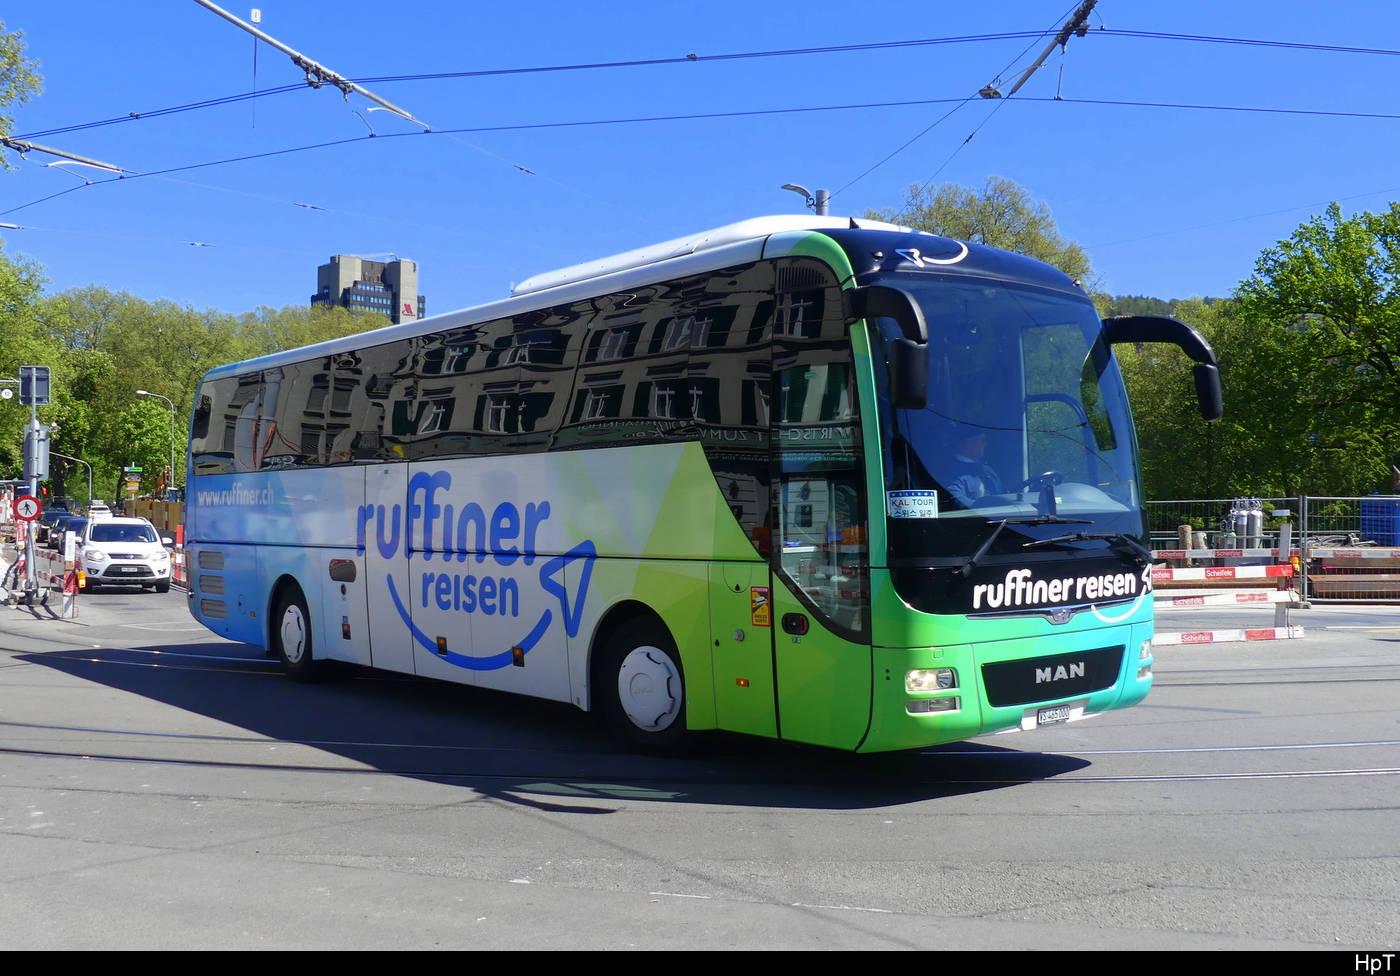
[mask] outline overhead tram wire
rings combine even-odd
[[[1324,52],[1393,56],[1400,56],[1400,50],[1351,46],[1241,38],[1232,38],[1216,36],[1119,29],[1103,27],[1092,32],[1099,34],[1151,39],[1196,42]]]
[[[370,84],[516,75],[570,71],[652,66],[879,50],[964,43],[971,43],[1044,36],[1044,31],[1015,31],[989,34],[803,48],[674,57],[481,70],[367,77],[347,80],[359,84]],[[305,83],[294,83],[276,87],[143,112],[134,112],[118,117],[27,133],[20,138],[33,138],[164,116],[305,89]]]
[[[387,133],[372,137],[367,135],[222,159],[194,163],[145,173],[128,171],[122,179],[93,180],[90,187],[120,182],[128,183],[142,178],[345,145],[405,137],[421,138],[425,136],[535,130],[577,127],[720,119],[790,114],[923,106],[966,102],[966,97],[946,98],[709,113],[458,128],[406,133]],[[1400,113],[1367,112],[1216,105],[1189,103],[1146,102],[1099,99],[1053,98],[1017,95],[1016,102],[1035,103],[1268,114],[1361,119],[1400,120]],[[66,190],[2,211],[0,215],[10,214],[87,186],[80,184]]]
[[[931,38],[807,48],[678,57],[470,71],[386,76],[344,80],[351,84],[436,80],[658,65],[866,51],[1043,36],[1043,32],[1020,31],[946,38]],[[25,133],[17,138],[30,139],[143,120],[225,105],[267,96],[305,90],[306,84],[295,83],[142,112],[131,112],[123,116]]]
[[[367,83],[380,83],[481,77],[627,67],[638,67],[835,53],[843,53],[962,43],[968,43],[1044,36],[1046,31],[1018,31],[991,34],[881,42],[708,55],[691,54],[681,57],[675,57],[518,68],[385,76],[358,79]]]
[[[990,34],[779,50],[601,62],[402,75],[389,75],[349,79],[357,83],[393,83],[633,67],[864,51],[1012,39],[1044,37],[1049,31],[1019,31]],[[1091,31],[1092,35],[1250,46],[1294,50],[1388,56],[1400,56],[1400,50],[1377,48],[1119,29],[1102,27]],[[305,83],[293,83],[276,87],[141,112],[131,112],[123,116],[20,134],[17,138],[30,139],[155,118],[306,89]]]
[[[219,97],[181,105],[141,112],[131,112],[125,115],[102,120],[37,131],[17,137],[25,139],[38,138],[154,118],[212,107],[217,107],[272,95],[306,89],[305,83],[295,83],[257,91]]]
[[[902,145],[884,157],[860,174],[829,195],[828,200],[844,191],[859,182],[918,141],[964,106],[976,98],[983,97],[983,93],[989,89],[994,89],[995,82],[975,93],[969,95],[953,108]],[[998,80],[1004,75],[1031,50],[1035,43],[1033,39],[1021,53],[1011,60],[996,76]],[[939,173],[972,137],[970,134],[939,169]],[[1022,76],[1022,84],[1038,66],[1038,61]],[[1073,6],[1063,14],[1055,19],[1055,24],[1059,22],[1077,8]],[[1036,38],[1043,37],[1051,32],[1048,30],[1035,33]],[[1096,0],[1085,0],[1087,6],[1090,10]],[[983,120],[982,126],[997,112],[995,110]],[[981,128],[980,124],[973,134]],[[1065,32],[1062,27],[1060,33]],[[1046,56],[1042,55],[1040,61]],[[1017,88],[1021,87],[1018,82]]]
[[[347,104],[352,93],[357,94],[375,103],[377,107],[368,111],[384,110],[422,127],[423,132],[433,132],[432,126],[353,81],[314,61],[251,24],[224,10],[210,0],[193,0],[199,5],[290,57],[293,63],[305,72],[307,84],[316,89],[328,84],[341,91]],[[519,171],[542,179],[564,189],[577,193],[645,223],[655,223],[562,182],[540,174],[535,170],[461,139],[450,133],[444,133],[455,141],[483,154],[506,163]],[[370,130],[368,138],[379,138],[377,134],[364,118],[359,116]]]

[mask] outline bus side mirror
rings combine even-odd
[[[903,336],[890,343],[890,386],[892,406],[901,409],[924,409],[927,404],[928,370],[928,331],[922,310],[912,295],[901,289],[885,285],[871,285],[843,291],[847,322],[863,319],[888,318],[896,322]]]
[[[907,338],[897,338],[890,345],[890,388],[892,405],[896,408],[921,410],[926,408],[929,366],[929,354],[927,345],[917,343]]]
[[[928,343],[927,327],[922,310],[911,294],[901,289],[885,285],[871,285],[847,290],[842,293],[845,304],[846,319],[848,323],[856,320],[883,317],[895,320],[905,338],[919,344]]]
[[[1193,369],[1199,408],[1204,419],[1210,422],[1218,421],[1223,415],[1223,399],[1218,369],[1215,365],[1197,364]]]
[[[1110,345],[1122,343],[1164,343],[1176,345],[1198,364],[1193,368],[1199,409],[1203,418],[1209,422],[1218,421],[1223,415],[1223,403],[1216,356],[1210,345],[1198,331],[1186,324],[1170,318],[1154,316],[1125,315],[1102,320],[1104,340]]]

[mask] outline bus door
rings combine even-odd
[[[409,465],[405,463],[366,464],[364,526],[366,550],[366,574],[372,666],[414,674],[411,605],[413,590],[409,566],[406,511]]]
[[[850,347],[842,321],[825,319],[822,332],[840,330],[840,335],[785,339],[779,329],[774,339],[772,432],[773,458],[773,528],[771,554],[771,621],[781,738],[845,749],[857,748],[869,728],[872,678],[869,640],[868,553],[860,429]]]

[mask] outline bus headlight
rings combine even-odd
[[[1152,656],[1152,641],[1149,639],[1142,641],[1140,648],[1139,661],[1151,660]]]
[[[910,693],[927,693],[957,688],[956,671],[948,667],[941,669],[918,669],[906,671],[906,691]]]

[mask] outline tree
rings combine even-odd
[[[25,104],[41,91],[42,78],[36,71],[39,62],[27,59],[24,55],[23,33],[19,31],[6,32],[4,22],[0,20],[0,137],[8,136],[12,133],[13,118],[5,111],[13,106]],[[7,155],[0,151],[0,165],[7,169],[13,168]]]
[[[16,378],[19,365],[48,364],[51,344],[35,325],[35,309],[44,280],[42,272],[38,265],[25,260],[13,261],[0,251],[0,376]],[[19,466],[22,455],[22,431],[28,420],[28,411],[20,409],[16,398],[0,402],[0,469],[0,476],[7,476],[9,470]]]
[[[145,468],[148,489],[168,462],[170,417],[165,403],[135,394],[140,388],[169,398],[175,404],[177,449],[182,450],[184,427],[199,380],[212,367],[381,327],[388,323],[383,315],[324,306],[267,308],[236,316],[208,308],[200,310],[165,299],[151,301],[95,285],[41,297],[31,311],[37,342],[44,344],[46,358],[25,360],[53,365],[55,398],[44,419],[55,426],[55,449],[93,463],[98,480],[106,485],[119,477],[119,468],[132,462]],[[0,273],[0,309],[4,300],[4,276]],[[37,284],[28,293],[32,305]]]
[[[1059,233],[1048,206],[1034,200],[1026,190],[1009,179],[988,175],[980,188],[965,187],[954,183],[944,183],[933,189],[917,185],[910,186],[901,210],[869,211],[867,218],[897,223],[942,236],[996,247],[1033,257],[1058,268],[1071,277],[1090,286],[1095,278],[1089,258],[1077,242],[1066,239]]]
[[[1283,351],[1278,362],[1264,363],[1256,375],[1268,374],[1288,384],[1288,401],[1295,406],[1295,435],[1304,441],[1297,451],[1312,477],[1328,483],[1304,486],[1313,493],[1359,494],[1391,487],[1391,465],[1400,455],[1400,272],[1400,204],[1394,203],[1383,213],[1362,212],[1344,220],[1338,204],[1331,203],[1323,216],[1312,218],[1259,257],[1254,273],[1236,291],[1239,321],[1270,348]]]

